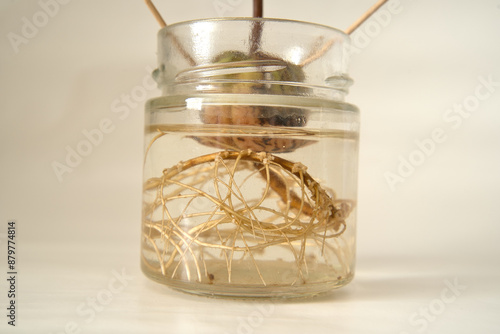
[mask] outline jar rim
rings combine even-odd
[[[177,27],[202,22],[227,22],[231,21],[233,22],[237,21],[246,22],[267,22],[284,23],[297,24],[315,27],[325,29],[343,35],[346,39],[350,40],[350,35],[343,31],[337,28],[322,24],[305,21],[277,18],[272,18],[264,17],[266,18],[243,17],[224,17],[220,18],[207,18],[191,20],[182,21],[170,24],[160,29],[158,33]]]

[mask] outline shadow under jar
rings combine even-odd
[[[349,36],[338,30],[310,23],[284,20],[246,19],[210,19],[175,24],[159,30],[159,66],[154,75],[163,95],[147,102],[146,119],[141,258],[142,271],[150,278],[178,290],[195,294],[239,298],[273,298],[311,296],[343,286],[352,280],[354,273],[359,120],[359,113],[356,107],[343,101],[352,81],[347,74]]]

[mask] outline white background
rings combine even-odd
[[[330,295],[306,301],[256,303],[195,297],[174,292],[145,278],[139,268],[142,148],[144,97],[124,117],[112,112],[111,104],[141,84],[155,64],[157,24],[141,0],[74,0],[61,6],[17,47],[9,39],[15,34],[23,38],[24,20],[44,19],[39,1],[0,0],[0,207],[1,259],[0,332],[5,333],[247,333],[500,333],[500,129],[500,0],[412,0],[390,1],[397,10],[385,21],[370,20],[360,31],[366,33],[359,53],[353,56],[350,72],[355,81],[347,100],[361,107],[362,119],[359,184],[357,277],[350,285]],[[376,1],[368,0],[267,1],[264,16],[310,21],[344,29]],[[250,0],[155,1],[168,23],[207,17],[252,15]],[[18,269],[17,327],[7,326],[6,238],[7,220],[16,219],[18,228]],[[75,149],[85,137],[82,131],[96,129],[105,118],[112,122],[112,131],[69,173],[62,174],[61,183],[53,169],[53,162],[65,163],[68,147]],[[389,173],[397,174],[402,159],[419,158],[417,141],[423,141],[441,128],[445,139],[392,187],[386,178]],[[98,296],[102,298],[119,272],[128,275],[121,287],[92,315],[89,304]],[[487,98],[474,98],[481,77],[495,81]],[[449,113],[457,104],[479,102],[468,117]],[[147,98],[159,94],[152,89]],[[457,291],[447,287],[458,283]]]

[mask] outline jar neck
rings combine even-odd
[[[342,32],[332,28],[303,22],[283,20],[255,19],[221,19],[217,20],[205,20],[181,23],[164,28],[159,33],[159,67],[153,74],[164,95],[205,94],[262,94],[311,97],[343,101],[352,82],[347,73],[348,51],[349,37]],[[260,30],[258,47],[249,47],[257,26]]]
[[[156,70],[154,75],[160,86],[164,95],[215,94],[257,94],[284,95],[308,97],[316,97],[340,101],[344,101],[346,96],[353,81],[350,77],[341,74],[327,78],[324,86],[308,84],[300,81],[279,80],[281,72],[287,71],[287,67],[261,63],[257,64],[245,64],[249,67],[241,67],[242,64],[228,64],[224,66],[217,65],[200,68],[195,67],[181,73],[172,82],[163,82],[161,74]]]

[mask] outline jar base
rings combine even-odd
[[[259,284],[211,284],[177,280],[168,278],[160,274],[153,273],[146,267],[142,265],[142,271],[147,277],[156,282],[164,285],[174,290],[193,295],[217,298],[236,299],[252,299],[257,300],[311,298],[316,296],[325,294],[335,289],[343,287],[352,281],[354,275],[352,274],[337,280],[318,283],[307,283],[287,285],[271,284],[267,285]]]

